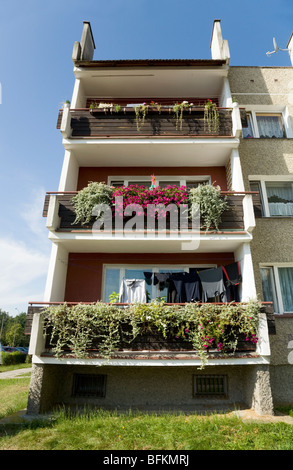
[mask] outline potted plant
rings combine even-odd
[[[191,108],[193,105],[193,103],[188,104],[190,103],[187,101],[182,101],[181,103],[177,103],[173,105],[173,108],[174,116],[176,119],[176,130],[178,130],[178,126],[180,130],[182,130],[183,114],[184,109],[188,109],[191,110]]]
[[[144,124],[146,115],[148,111],[148,107],[150,107],[145,103],[137,105],[134,108],[136,117],[137,131],[140,131]]]
[[[75,221],[72,223],[75,224],[80,222],[83,225],[90,222],[93,217],[93,210],[96,205],[103,204],[111,205],[113,191],[112,187],[109,186],[104,183],[100,182],[90,182],[88,186],[79,191],[72,199],[76,215]],[[101,215],[101,214],[95,217],[98,219]]]
[[[221,191],[219,186],[216,187],[212,185],[200,185],[196,188],[191,188],[189,196],[189,201],[191,206],[190,210],[193,217],[195,209],[199,204],[200,210],[200,217],[207,232],[213,226],[218,232],[219,228],[219,224],[221,223],[221,217],[224,211],[228,209],[229,207],[225,197],[221,196]]]
[[[208,130],[209,132],[217,134],[219,131],[219,113],[216,104],[214,103],[210,100],[209,100],[205,103],[204,110],[204,115],[205,129],[207,124]]]

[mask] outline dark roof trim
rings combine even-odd
[[[219,66],[226,65],[226,60],[217,60],[195,59],[139,59],[131,60],[125,59],[127,60],[104,60],[82,61],[78,61],[78,60],[74,62],[75,66],[80,67],[91,67],[95,68],[110,67],[129,67],[146,66],[150,67],[175,66],[183,67],[196,66]]]

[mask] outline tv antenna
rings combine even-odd
[[[270,52],[266,52],[266,55],[269,56],[272,54],[279,52],[277,51],[279,50],[284,51],[288,51],[288,49],[283,49],[277,46],[276,40],[277,39],[273,38],[274,50]]]

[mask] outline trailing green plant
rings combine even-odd
[[[136,119],[137,131],[140,131],[144,124],[146,115],[148,111],[149,105],[148,105],[145,103],[137,105],[134,107]]]
[[[115,292],[114,290],[109,296],[109,299],[110,303],[116,303],[120,300],[119,299],[120,294]]]
[[[212,133],[218,134],[220,125],[219,120],[219,113],[217,108],[216,103],[214,103],[210,100],[209,100],[205,103],[204,110],[204,115],[205,129],[207,124],[208,130],[211,134]]]
[[[120,112],[121,110],[121,105],[117,104],[100,102],[100,103],[95,102],[91,102],[89,108],[91,109],[89,110],[98,109],[103,109],[105,113],[106,113],[109,109],[112,115],[113,110],[116,112]]]
[[[103,204],[111,205],[113,190],[110,186],[100,182],[90,182],[88,186],[79,191],[72,199],[72,201],[76,215],[76,217],[73,223],[74,224],[81,222],[83,224],[89,223],[93,217],[93,211],[96,205]],[[103,214],[98,214],[100,215],[95,215],[97,220]]]
[[[51,306],[44,310],[44,316],[45,332],[50,338],[53,353],[58,357],[62,357],[66,352],[77,357],[89,357],[89,349],[96,349],[99,355],[105,358],[112,357],[122,344],[131,344],[139,335],[159,333],[164,338],[172,338],[179,341],[186,340],[199,355],[202,361],[202,368],[207,363],[208,353],[212,351],[224,354],[234,353],[237,348],[239,335],[244,335],[245,340],[257,343],[258,320],[261,306],[257,301],[237,304],[206,304],[188,303],[184,305],[167,305],[162,301],[153,300],[150,304],[134,303],[125,308],[100,302],[88,305],[84,304],[78,304],[74,306],[63,304],[56,306]]]
[[[154,109],[155,107],[156,109],[160,114],[161,112],[162,105],[157,102],[151,101],[150,106],[150,107]]]
[[[187,109],[191,110],[191,108],[193,105],[193,103],[188,104],[190,103],[187,101],[182,101],[181,103],[177,103],[173,105],[173,108],[174,116],[176,119],[176,129],[177,131],[179,127],[180,130],[182,130],[183,116],[183,112],[186,108]]]
[[[218,231],[222,216],[223,212],[229,209],[229,205],[227,202],[226,197],[221,195],[221,191],[219,186],[210,185],[206,185],[201,184],[197,188],[193,188],[190,190],[189,197],[191,215],[194,216],[194,212],[199,205],[200,211],[201,225],[203,225],[207,231],[212,227]]]

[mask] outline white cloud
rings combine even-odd
[[[29,301],[42,301],[44,293],[50,254],[51,244],[48,237],[45,220],[42,216],[45,194],[45,189],[38,187],[34,187],[27,195],[25,200],[22,201],[14,213],[11,220],[14,224],[13,235],[0,237],[0,309],[7,311],[10,315],[17,315],[18,313],[27,311]]]
[[[7,306],[16,307],[21,304],[26,304],[25,312],[27,309],[27,302],[31,300],[42,300],[44,287],[44,280],[48,269],[49,255],[40,251],[29,248],[22,242],[0,238],[0,308],[6,310]],[[39,280],[41,285],[38,286]],[[33,296],[38,295],[38,297]]]
[[[45,192],[44,188],[34,188],[31,193],[31,196],[29,201],[22,204],[21,209],[21,218],[26,222],[27,226],[31,233],[37,237],[36,241],[39,243],[42,243],[47,240],[48,233],[45,224],[45,220],[42,216],[43,207],[45,198]]]

